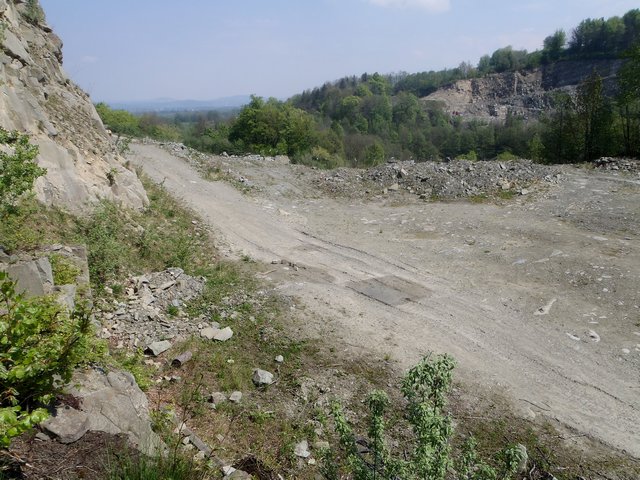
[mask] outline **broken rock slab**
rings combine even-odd
[[[67,444],[72,443],[82,438],[89,429],[91,424],[89,416],[84,412],[67,406],[57,408],[53,415],[41,424],[42,428],[48,433],[54,436],[60,443]]]
[[[158,356],[171,348],[171,342],[165,340],[163,341],[157,341],[149,344],[145,350],[145,352],[154,356]]]
[[[200,333],[201,337],[211,340],[222,341],[220,342],[226,341],[233,337],[233,332],[230,327],[226,327],[222,329],[212,327],[208,327],[201,330]]]
[[[17,293],[24,293],[26,297],[33,297],[47,295],[51,292],[54,282],[50,263],[48,258],[43,257],[34,261],[30,261],[9,265],[6,269],[7,273],[12,280],[16,282],[16,289]]]
[[[128,372],[106,372],[95,369],[76,372],[65,391],[80,400],[81,411],[88,419],[88,430],[117,434],[122,433],[128,436],[131,444],[147,455],[154,455],[160,453],[164,447],[163,443],[158,435],[152,429],[147,396],[139,388],[133,376]],[[72,413],[77,418],[82,418],[76,413]]]

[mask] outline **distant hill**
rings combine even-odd
[[[210,100],[181,100],[165,98],[137,101],[106,102],[112,109],[121,110],[125,110],[134,113],[169,112],[197,111],[216,110],[226,110],[239,108],[249,103],[251,99],[249,95],[239,95]]]

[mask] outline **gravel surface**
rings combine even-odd
[[[389,358],[405,369],[430,350],[450,352],[458,361],[457,375],[471,390],[506,397],[520,416],[561,422],[575,432],[574,440],[585,434],[640,458],[640,301],[640,180],[634,171],[535,166],[527,162],[483,163],[453,162],[449,164],[385,165],[369,171],[327,172],[265,159],[212,157],[205,160],[240,175],[253,185],[247,195],[225,182],[205,180],[181,159],[152,145],[134,145],[132,160],[195,209],[207,221],[230,256],[248,255],[266,263],[263,276],[272,280],[283,294],[294,296],[320,320],[307,323],[308,334],[347,345],[355,353],[365,351]],[[419,192],[416,179],[438,174],[459,185],[441,192],[459,192],[464,178],[471,197],[505,180],[513,197],[492,197],[485,201],[437,202]],[[346,196],[319,184],[351,183]],[[346,176],[345,182],[329,180]]]

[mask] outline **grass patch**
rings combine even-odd
[[[506,190],[499,190],[496,194],[497,197],[504,200],[509,200],[515,197],[517,194],[516,190],[510,189]]]
[[[476,194],[478,195],[473,195],[469,197],[469,201],[472,203],[477,204],[484,203],[488,201],[488,196],[485,194]]]
[[[106,473],[105,480],[203,480],[211,478],[203,464],[199,464],[184,454],[179,453],[175,455],[161,456],[150,458],[135,452],[123,452],[110,455],[105,466]]]
[[[74,263],[63,255],[56,253],[54,253],[48,256],[52,269],[54,285],[66,285],[75,283],[77,276],[82,272]]]
[[[56,243],[85,244],[88,249],[91,284],[96,294],[101,295],[104,287],[129,274],[162,270],[168,267],[181,267],[188,273],[194,273],[206,266],[217,256],[210,244],[207,233],[189,210],[183,207],[163,188],[143,178],[150,202],[149,206],[141,212],[124,209],[112,202],[106,201],[99,202],[88,216],[76,217],[59,209],[45,206],[30,198],[22,202],[16,210],[0,222],[0,245],[10,252],[18,250],[31,251],[43,246]],[[71,272],[59,263],[59,275],[68,276]]]

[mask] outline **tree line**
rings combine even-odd
[[[234,116],[211,113],[185,113],[166,116],[151,114],[137,116],[99,104],[97,108],[104,122],[116,133],[180,141],[195,148],[212,153],[259,153],[267,155],[287,154],[296,162],[327,168],[339,166],[365,167],[379,163],[391,157],[421,161],[447,157],[477,159],[522,157],[547,162],[565,162],[588,161],[603,155],[640,156],[640,10],[635,8],[621,17],[584,20],[574,29],[568,42],[565,33],[559,30],[545,39],[542,50],[530,53],[506,47],[481,58],[477,67],[464,63],[453,69],[424,73],[382,75],[378,73],[347,77],[301,93],[286,101],[256,97]],[[446,113],[441,105],[419,98],[457,79],[538,66],[567,59],[603,58],[623,58],[625,62],[618,75],[617,96],[605,96],[601,78],[595,72],[581,83],[575,95],[558,93],[553,100],[553,109],[538,121],[528,121],[510,114],[504,122],[470,121]]]

